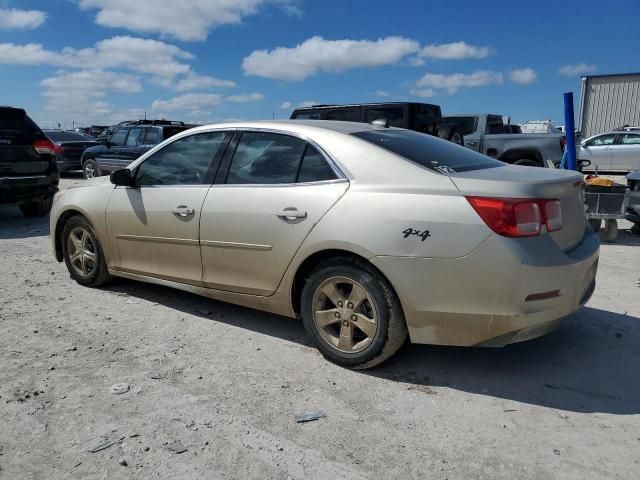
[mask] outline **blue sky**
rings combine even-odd
[[[578,98],[581,74],[639,72],[640,29],[640,0],[622,0],[612,3],[589,0],[578,1],[484,2],[454,2],[350,0],[185,0],[178,2],[155,0],[0,0],[0,104],[23,106],[43,126],[113,122],[144,115],[201,122],[228,119],[286,118],[294,107],[306,102],[335,103],[412,100],[440,104],[445,113],[488,112],[510,115],[514,121],[551,118],[563,124],[562,92],[573,91]]]

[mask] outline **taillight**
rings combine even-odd
[[[552,232],[562,228],[562,221],[561,206],[559,200],[474,197],[470,196],[466,198],[479,215],[492,230],[501,235],[511,237],[526,237],[540,235],[542,225],[546,225],[547,231]]]
[[[566,146],[567,140],[566,141],[566,136],[562,136],[560,140],[560,142],[561,150],[565,151],[564,150]]]
[[[47,154],[52,155],[56,153],[55,145],[49,140],[36,140],[33,145],[35,151],[40,154]]]

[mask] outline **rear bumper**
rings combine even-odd
[[[588,301],[594,289],[599,251],[598,236],[590,229],[586,229],[583,241],[569,252],[563,252],[548,235],[517,240],[493,235],[468,256],[455,259],[436,259],[401,257],[375,257],[372,261],[390,280],[399,296],[403,306],[412,343],[467,346],[500,346],[530,339],[551,331]],[[528,295],[559,290],[559,296],[542,300],[527,301]]]
[[[63,157],[58,154],[56,161],[59,171],[62,172],[72,170],[78,170],[82,169],[81,157],[73,158]]]
[[[57,171],[48,174],[13,177],[0,177],[0,203],[4,204],[17,203],[47,198],[52,196],[58,191],[59,175]]]

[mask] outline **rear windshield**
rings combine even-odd
[[[505,164],[468,149],[443,140],[437,139],[429,135],[408,130],[384,129],[386,130],[370,130],[351,134],[429,169],[446,174],[504,166]]]
[[[93,141],[93,139],[84,135],[76,133],[68,132],[55,132],[47,131],[46,134],[51,140],[56,141]]]
[[[38,127],[22,110],[10,109],[0,109],[0,130],[11,130],[35,132],[39,131]]]

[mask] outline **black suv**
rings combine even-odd
[[[59,175],[56,163],[56,154],[54,145],[37,125],[31,120],[23,109],[10,107],[0,106],[0,203],[7,204],[17,204],[24,215],[30,217],[47,215],[51,209],[53,196],[58,191]]]
[[[104,140],[104,144],[86,149],[81,160],[84,178],[94,178],[126,167],[144,153],[163,141],[180,132],[194,127],[194,125],[187,125],[182,122],[159,120],[141,120],[124,122],[113,128],[113,133]]]
[[[385,103],[350,104],[346,105],[317,105],[295,109],[291,115],[291,119],[306,120],[329,120],[371,123],[377,122],[382,126],[390,126],[413,130],[446,139],[460,145],[464,144],[462,134],[456,125],[443,123],[440,106],[431,104],[411,102],[390,102]]]

